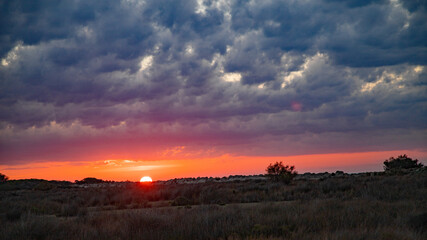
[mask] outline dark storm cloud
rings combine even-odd
[[[383,131],[383,135],[390,136],[398,129],[418,129],[421,136],[426,127],[427,7],[420,1],[284,1],[177,1],[164,0],[160,1],[69,1],[56,3],[49,1],[0,1],[0,119],[4,144],[11,135],[5,134],[11,127],[25,131],[31,128],[53,127],[52,122],[66,127],[76,123],[98,129],[107,129],[125,122],[129,129],[144,124],[164,129],[164,136],[171,134],[189,135],[188,139],[210,139],[213,145],[226,141],[245,143],[259,137],[296,135],[342,133],[341,140],[355,132]],[[273,137],[265,143],[277,147]],[[305,137],[303,142],[313,143]]]
[[[327,52],[334,57],[335,63],[358,67],[390,65],[405,63],[426,64],[426,51],[427,22],[420,20],[427,17],[426,9],[420,6],[411,13],[404,7],[396,7],[402,3],[390,1],[326,1],[326,3],[318,1],[309,2],[293,1],[267,1],[256,4],[245,1],[239,1],[233,6],[232,15],[232,28],[239,33],[251,31],[255,29],[262,31],[264,35],[262,39],[268,48],[277,48],[282,50],[317,51]]]

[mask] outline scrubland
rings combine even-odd
[[[246,179],[229,182],[210,181],[202,183],[154,183],[150,184],[130,183],[107,183],[95,185],[79,185],[66,182],[52,182],[40,180],[24,180],[10,181],[0,184],[0,239],[388,239],[427,239],[427,174],[426,169],[398,175],[390,175],[382,173],[320,175],[316,178],[305,178],[300,176],[289,185],[264,179]]]

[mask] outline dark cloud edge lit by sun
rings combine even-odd
[[[414,152],[421,161],[427,160],[427,5],[425,1],[371,0],[276,1],[178,0],[141,1],[116,1],[0,1],[0,170],[12,176],[28,177],[44,168],[71,166],[90,169],[103,168],[107,175],[113,166],[123,172],[159,170],[164,169],[166,177],[174,177],[174,167],[192,163],[232,164],[234,158],[243,163],[246,157],[253,160],[305,155],[393,152]],[[376,155],[379,167],[386,155]],[[205,175],[214,174],[206,168]],[[230,173],[218,170],[215,174]],[[265,169],[251,169],[259,172]]]

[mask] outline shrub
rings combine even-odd
[[[415,169],[422,168],[424,164],[418,163],[418,159],[412,160],[414,159],[410,158],[405,154],[397,157],[398,158],[390,157],[388,160],[384,161],[384,170],[387,171],[400,171],[404,169]]]
[[[172,206],[181,206],[192,205],[192,201],[182,196],[179,196],[172,202]]]
[[[263,236],[264,237],[272,236],[279,237],[289,236],[292,231],[294,230],[294,226],[274,226],[258,224],[257,225],[256,223],[252,229],[252,235],[259,237]]]
[[[6,213],[6,219],[9,221],[16,221],[20,219],[23,213],[23,209],[19,207],[15,207],[11,209],[9,209]]]
[[[277,162],[269,165],[266,170],[267,172],[267,176],[269,176],[272,180],[277,181],[281,181],[287,184],[289,184],[292,180],[297,174],[297,172],[293,170],[296,168],[293,166],[287,166],[289,165],[284,166],[282,162]]]
[[[39,183],[32,189],[35,190],[42,191],[46,191],[56,188],[56,186],[52,183],[45,181],[43,181]]]
[[[1,173],[0,174],[0,183],[8,181],[9,178],[5,175]]]
[[[75,183],[78,184],[95,184],[102,183],[106,182],[104,180],[91,177],[87,177],[80,181],[76,180]]]
[[[68,217],[77,216],[80,210],[79,206],[75,203],[70,203],[72,204],[66,204],[62,205],[61,210],[61,211],[58,216],[64,217]]]
[[[408,224],[409,227],[415,229],[416,231],[423,232],[427,232],[427,212],[424,212],[424,213],[417,215],[414,216],[409,219]]]

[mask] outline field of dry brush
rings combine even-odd
[[[0,185],[0,239],[385,239],[427,239],[427,172],[423,170],[400,175],[389,175],[382,173],[320,175],[316,178],[299,177],[289,185],[264,179],[250,179],[225,182],[211,181],[200,183],[154,183],[150,185],[144,185],[137,183],[106,183],[98,185],[78,185],[73,183],[38,180],[23,180],[9,181]]]

